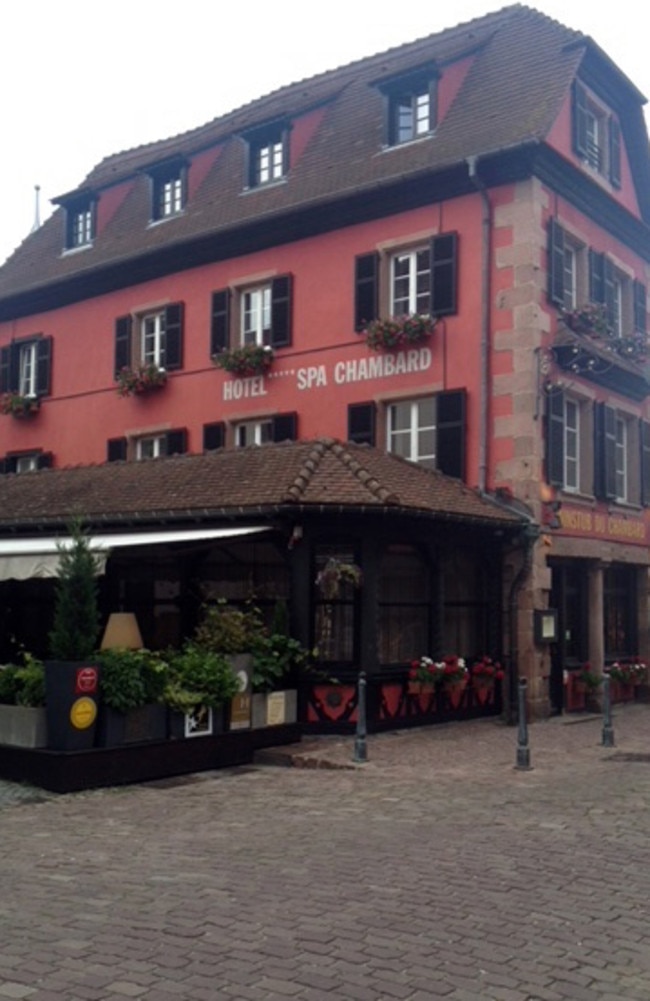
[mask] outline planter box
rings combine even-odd
[[[283,725],[297,722],[297,690],[292,689],[266,693],[256,693],[252,695],[251,722],[252,728],[257,729],[264,727]]]
[[[167,714],[166,707],[158,704],[151,704],[121,713],[105,705],[100,708],[97,732],[97,746],[108,747],[154,740],[164,740],[167,736]]]
[[[47,746],[47,724],[45,708],[36,708],[7,705],[0,705],[0,744],[29,748],[43,748]]]
[[[100,666],[96,663],[68,661],[45,661],[46,704],[48,737],[48,747],[54,750],[71,751],[91,749],[94,745],[95,739]]]

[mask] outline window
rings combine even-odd
[[[185,453],[187,449],[187,432],[184,428],[170,431],[144,435],[131,438],[126,437],[111,439],[107,442],[107,461],[110,462],[131,459],[139,460],[157,458]]]
[[[50,393],[51,360],[52,354],[52,338],[40,336],[23,341],[16,341],[9,345],[0,348],[0,393],[10,392],[29,397],[39,397]]]
[[[212,293],[212,311],[210,350],[212,357],[232,347],[250,344],[268,345],[274,348],[290,347],[292,340],[292,275],[277,276],[263,285],[238,289],[233,294],[229,288]]]
[[[389,255],[374,253],[362,255],[355,259],[355,329],[359,332],[381,315],[406,315],[416,313],[437,317],[452,315],[457,312],[458,234],[448,233],[433,237],[429,245],[408,249]]]
[[[578,491],[580,487],[580,409],[577,401],[569,398],[564,398],[564,488],[568,491]]]
[[[263,345],[270,344],[271,332],[271,284],[262,287],[243,292],[242,296],[241,323],[241,345]]]
[[[182,303],[175,303],[159,309],[138,314],[119,317],[115,323],[115,331],[114,374],[116,378],[121,370],[144,365],[151,365],[171,371],[182,367],[183,341],[183,325],[184,311]]]
[[[27,453],[11,453],[0,460],[0,473],[27,473],[51,467],[53,459],[52,453],[37,450]]]
[[[573,101],[572,118],[574,151],[584,163],[609,180],[613,186],[619,188],[621,184],[621,139],[620,126],[617,118],[584,87],[577,79],[573,86]]]
[[[297,439],[297,414],[293,413],[279,414],[274,417],[251,421],[246,421],[234,425],[234,443],[236,447],[243,447],[251,445],[261,445],[272,442],[278,442]]]
[[[325,595],[314,585],[314,647],[318,649],[319,662],[348,664],[353,662],[358,654],[359,640],[359,589],[346,579],[340,582],[337,596],[333,598]],[[358,564],[355,551],[350,547],[343,545],[319,545],[316,550],[315,567],[312,576],[313,582],[330,559],[349,564]]]
[[[185,160],[177,159],[150,169],[151,193],[152,200],[151,211],[152,221],[161,221],[175,216],[181,213],[185,206],[187,198],[187,166]]]
[[[68,251],[81,249],[91,246],[96,235],[96,221],[97,195],[87,190],[54,200],[54,204],[60,204],[64,210],[64,223],[65,227],[64,240],[64,249]]]
[[[549,300],[562,309],[573,310],[587,300],[585,248],[559,225],[553,217],[549,221],[548,262],[548,290]]]
[[[436,108],[438,72],[434,65],[429,65],[412,73],[381,82],[377,85],[384,96],[385,104],[385,144],[390,147],[400,145],[430,135],[436,124],[437,106]]]
[[[594,492],[600,499],[624,503],[638,504],[650,502],[647,490],[649,483],[648,448],[650,441],[647,425],[628,414],[616,410],[605,404],[596,404],[595,409],[595,463]]]
[[[413,547],[405,545],[391,545],[382,557],[379,582],[379,660],[382,665],[394,665],[407,663],[421,656],[423,650],[430,650],[430,626],[431,604],[429,570],[424,560]]]
[[[287,175],[289,167],[289,130],[286,120],[269,124],[251,131],[244,136],[248,152],[247,187],[254,188],[280,181]]]
[[[636,610],[638,606],[636,568],[631,566],[614,565],[605,569],[603,576],[604,641],[606,660],[613,660],[623,656],[633,656],[638,649],[638,636]]]
[[[385,445],[386,450],[459,479],[463,479],[465,474],[466,402],[465,389],[440,393],[415,399],[389,402],[381,406],[385,413],[385,437],[381,442],[376,441],[376,406],[373,402],[352,404],[348,408],[348,440],[360,444]]]
[[[94,213],[92,207],[87,207],[72,212],[70,223],[70,238],[68,246],[71,248],[76,248],[86,246],[92,243],[94,236]]]

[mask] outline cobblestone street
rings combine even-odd
[[[5,784],[1,793],[0,997],[36,1001],[189,1001],[294,999],[298,1001],[427,1001],[615,1001],[650,998],[650,809],[650,706],[632,705],[615,713],[616,748],[600,747],[602,720],[559,718],[530,726],[532,771],[515,771],[517,730],[489,720],[369,737],[369,764],[351,768],[352,738],[305,742],[301,763],[340,766],[316,769],[255,766],[130,787],[57,797]]]

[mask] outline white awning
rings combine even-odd
[[[70,549],[73,540],[68,536],[57,537],[44,537],[0,539],[0,580],[57,577],[60,551]],[[113,534],[88,534],[91,550],[99,557],[100,573],[104,572],[106,560],[112,549],[139,546],[158,545],[168,543],[238,538],[270,531],[270,526],[251,526],[247,527],[185,529]]]

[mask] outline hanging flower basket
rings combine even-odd
[[[371,350],[397,350],[427,342],[434,330],[436,320],[428,315],[413,314],[413,315],[374,320],[366,326],[362,332],[365,337],[366,343]]]
[[[165,369],[152,364],[138,366],[137,368],[123,367],[118,374],[117,378],[118,386],[118,395],[125,397],[131,395],[142,395],[165,386],[167,382],[167,373]]]
[[[4,415],[10,415],[19,419],[29,417],[37,414],[40,408],[40,402],[38,397],[21,395],[20,393],[4,393],[0,398],[0,413]]]
[[[271,368],[274,358],[273,349],[267,345],[248,345],[230,350],[224,350],[217,354],[212,356],[213,363],[218,367],[238,377],[247,377],[265,374]]]
[[[315,582],[323,597],[328,600],[335,600],[340,596],[341,588],[346,584],[350,584],[355,588],[359,588],[362,583],[362,572],[358,564],[341,561],[335,558],[329,558],[323,569],[317,574]]]

